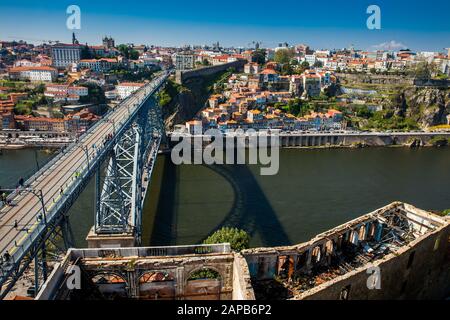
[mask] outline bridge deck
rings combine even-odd
[[[33,194],[30,190],[37,191],[42,190],[48,220],[52,219],[52,209],[72,192],[72,187],[88,168],[87,156],[90,162],[94,162],[104,147],[104,143],[110,134],[114,135],[121,131],[132,114],[157,88],[165,79],[164,75],[143,87],[125,100],[96,124],[82,136],[78,143],[71,145],[52,162],[49,167],[45,167],[36,175],[26,181],[24,188],[19,188],[11,194],[12,206],[4,206],[0,211],[0,254],[2,258],[7,250],[11,256],[11,263],[19,260],[25,252],[25,244],[31,241],[30,237],[43,225],[43,221],[38,221],[38,217],[42,214],[42,207],[39,197]]]

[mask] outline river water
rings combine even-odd
[[[252,246],[267,246],[291,244],[305,241],[317,234],[396,200],[407,202],[424,209],[439,210],[450,208],[450,148],[437,149],[431,148],[416,149],[398,148],[339,149],[282,149],[280,155],[280,170],[276,176],[261,176],[257,165],[223,165],[219,166],[189,165],[174,166],[167,156],[158,156],[144,210],[143,223],[143,245],[166,245],[199,243],[214,230],[225,225],[237,226],[250,232]],[[0,157],[0,186],[10,185],[36,168],[36,159],[42,163],[51,156],[32,150],[5,151]],[[76,237],[77,246],[85,246],[85,237],[94,220],[94,186],[92,181],[71,209],[72,227]]]

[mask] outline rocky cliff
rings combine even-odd
[[[450,113],[450,89],[408,87],[390,98],[385,100],[384,103],[387,110],[391,109],[398,116],[411,118],[416,121],[420,127],[425,128],[441,124],[447,124],[447,117]]]
[[[163,93],[167,97],[166,102],[161,103],[163,115],[165,122],[166,130],[171,131],[175,125],[184,123],[195,117],[199,111],[205,108],[209,96],[213,90],[214,83],[224,77],[230,71],[226,71],[206,76],[192,78],[184,81],[183,85],[176,84],[175,82],[169,81]]]

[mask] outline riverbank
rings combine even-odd
[[[232,146],[244,146],[247,148],[255,143],[255,139],[265,138],[268,145],[274,142],[273,138],[278,139],[278,146],[283,148],[298,147],[310,148],[323,147],[327,148],[332,147],[344,147],[359,148],[363,147],[400,146],[416,147],[429,146],[445,146],[450,144],[450,132],[397,132],[393,133],[383,132],[354,132],[318,132],[314,133],[310,132],[282,132],[271,135],[264,132],[259,132],[257,136],[248,134],[227,133],[222,136],[222,144]],[[214,137],[207,135],[192,135],[184,133],[173,133],[168,132],[168,141],[170,141],[170,147],[174,147],[182,139],[188,139],[192,145],[196,140],[201,140],[204,146],[211,144],[218,137]]]
[[[29,146],[22,144],[0,144],[0,150],[17,150],[24,149],[28,147],[30,147]]]

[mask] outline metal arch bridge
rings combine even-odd
[[[72,245],[72,236],[67,214],[69,209],[93,176],[95,176],[96,196],[95,233],[100,235],[123,234],[133,234],[136,245],[141,243],[141,216],[146,188],[149,182],[160,144],[164,136],[164,127],[159,107],[154,96],[165,84],[171,71],[165,71],[124,100],[81,136],[77,142],[67,147],[45,166],[7,197],[11,204],[0,208],[0,299],[4,298],[30,264],[34,261],[34,289],[36,293],[47,277],[47,261],[52,252],[47,248],[50,243],[53,249],[63,246],[62,252]],[[100,176],[102,164],[108,161],[104,177]]]

